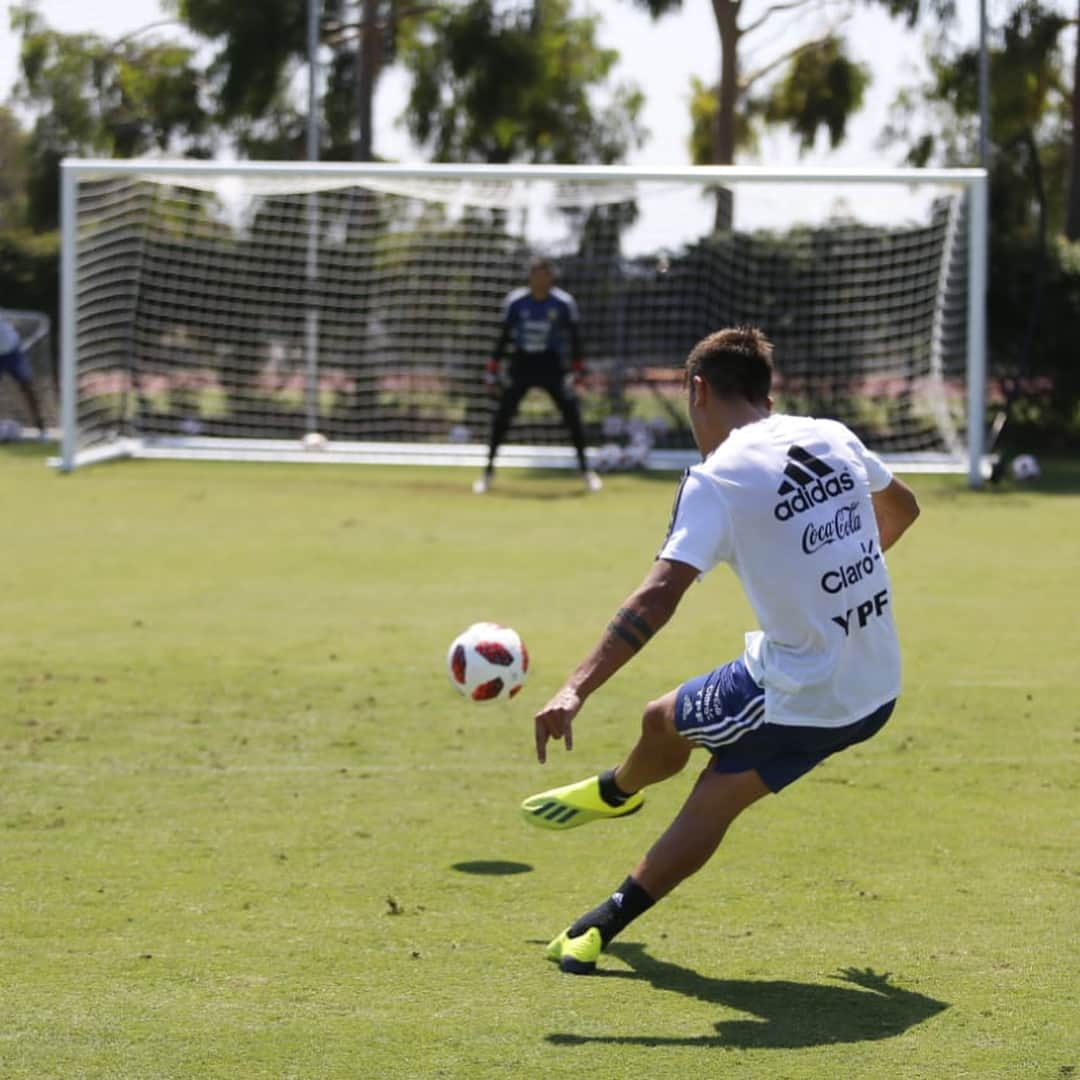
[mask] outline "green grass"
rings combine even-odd
[[[533,762],[531,717],[646,570],[667,526],[672,477],[616,477],[593,499],[570,476],[501,475],[498,491],[476,500],[461,471],[126,462],[60,477],[45,470],[39,448],[0,449],[0,501],[4,523],[0,640],[0,1076],[10,1078],[563,1078],[1057,1078],[1080,1075],[1080,827],[1080,621],[1076,613],[1080,532],[1080,467],[1061,464],[1037,488],[972,495],[954,478],[914,479],[925,514],[890,559],[906,661],[906,695],[886,731],[746,813],[709,867],[631,927],[602,961],[603,977],[565,978],[543,959],[542,944],[616,885],[678,807],[696,769],[653,791],[643,814],[561,835],[530,830],[516,814],[522,796],[612,764],[633,738],[643,703],[690,675],[736,655],[752,619],[731,575],[722,569],[692,591],[673,624],[585,708],[572,755],[557,746],[544,770]],[[452,693],[444,673],[445,648],[458,629],[484,617],[518,627],[535,660],[529,684],[510,705],[471,706]]]

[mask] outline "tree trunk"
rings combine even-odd
[[[1080,35],[1079,33],[1074,48],[1074,59],[1071,110],[1071,140],[1069,186],[1067,196],[1065,235],[1070,242],[1080,239]]]
[[[712,164],[734,165],[739,97],[738,49],[740,33],[737,21],[742,0],[712,0],[721,46],[721,66],[718,93],[718,106],[715,113],[712,137]],[[713,231],[718,232],[730,230],[733,220],[733,193],[730,188],[719,187],[715,189],[716,206]]]
[[[738,75],[738,48],[740,33],[737,23],[741,0],[713,0],[713,8],[719,33],[721,50],[721,65],[718,96],[718,106],[715,116],[713,138],[713,164],[728,165],[734,163],[739,96]]]
[[[356,84],[357,136],[355,150],[355,160],[365,162],[374,160],[373,128],[374,96],[381,57],[381,30],[379,18],[379,0],[361,0],[361,27],[356,56]]]

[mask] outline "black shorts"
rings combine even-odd
[[[512,382],[520,386],[549,388],[556,387],[561,388],[565,374],[560,354],[550,352],[534,353],[517,352],[513,355],[510,362],[510,377]]]
[[[768,723],[764,691],[749,675],[741,658],[681,684],[675,698],[675,727],[688,740],[711,751],[713,771],[729,773],[756,770],[770,791],[778,792],[831,755],[871,737],[884,726],[893,711],[896,700],[890,701],[853,723],[837,727],[815,727]]]

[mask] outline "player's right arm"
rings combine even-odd
[[[882,551],[887,551],[919,517],[920,509],[914,492],[902,481],[894,476],[888,486],[871,494],[872,502],[879,533]]]
[[[502,322],[499,335],[485,368],[484,383],[489,392],[497,393],[501,383],[501,369],[505,350],[511,338],[513,329],[512,310],[512,300],[515,294],[511,293],[504,302]]]
[[[681,562],[660,558],[655,562],[643,581],[619,608],[606,627],[600,639],[549,702],[536,714],[534,722],[537,758],[540,763],[546,762],[546,747],[549,739],[565,739],[567,751],[573,748],[572,722],[587,698],[639,652],[647,643],[671,618],[686,591],[700,574],[697,568]]]

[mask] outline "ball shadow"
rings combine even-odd
[[[454,863],[451,868],[459,872],[476,875],[501,876],[530,872],[534,869],[531,864],[505,860],[472,860]]]

